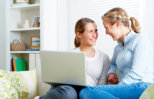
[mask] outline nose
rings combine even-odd
[[[110,34],[107,32],[106,30],[106,34]]]
[[[96,37],[97,36],[97,32],[93,32],[93,35],[91,36]]]

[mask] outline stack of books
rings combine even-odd
[[[25,59],[14,59],[12,56],[11,63],[11,67],[12,71],[26,71],[27,69]]]
[[[26,49],[26,51],[40,51],[40,49]]]

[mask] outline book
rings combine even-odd
[[[26,49],[26,51],[40,51],[40,49]]]
[[[14,71],[13,60],[14,58],[12,56],[11,61],[11,71]]]
[[[13,70],[16,71],[17,71],[16,68],[16,63],[14,58],[13,61]]]
[[[26,65],[25,59],[15,59],[16,67],[16,71],[26,71],[27,70]]]

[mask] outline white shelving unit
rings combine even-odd
[[[40,16],[40,4],[32,4],[22,5],[10,4],[9,11],[8,10],[9,14],[7,15],[11,16],[9,18],[9,22],[10,42],[11,43],[16,39],[25,43],[26,45],[26,49],[31,49],[31,36],[40,36],[40,32],[41,28],[39,27],[33,27],[32,23],[34,19],[34,17],[39,16]],[[18,58],[20,58],[25,59],[28,70],[35,67],[32,63],[35,63],[36,59],[32,57],[35,57],[37,53],[38,54],[41,52],[39,51],[11,51],[11,45],[10,48],[10,60],[11,62],[11,57]],[[24,28],[23,26],[25,22],[25,20],[28,20],[30,25],[30,27],[28,28]],[[11,63],[10,65],[10,70],[11,68]]]
[[[9,8],[12,9],[19,9],[20,8],[25,9],[38,8],[40,7],[40,4],[31,4],[27,5],[13,5]]]
[[[33,28],[19,28],[9,30],[12,32],[16,32],[29,31],[33,31],[40,30],[40,28],[35,28],[31,27]]]
[[[39,51],[10,51],[11,54],[18,54],[18,53],[22,54],[26,53],[31,54],[39,54],[41,52]]]

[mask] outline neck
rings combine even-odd
[[[93,47],[91,46],[86,46],[80,45],[80,51],[82,52],[86,52],[86,56],[89,57],[94,57],[95,55],[95,51]]]
[[[120,39],[118,40],[121,40],[124,46],[125,40],[124,42],[124,37],[128,35],[131,31],[130,28],[126,27],[123,27],[121,31],[121,35],[122,34]]]

